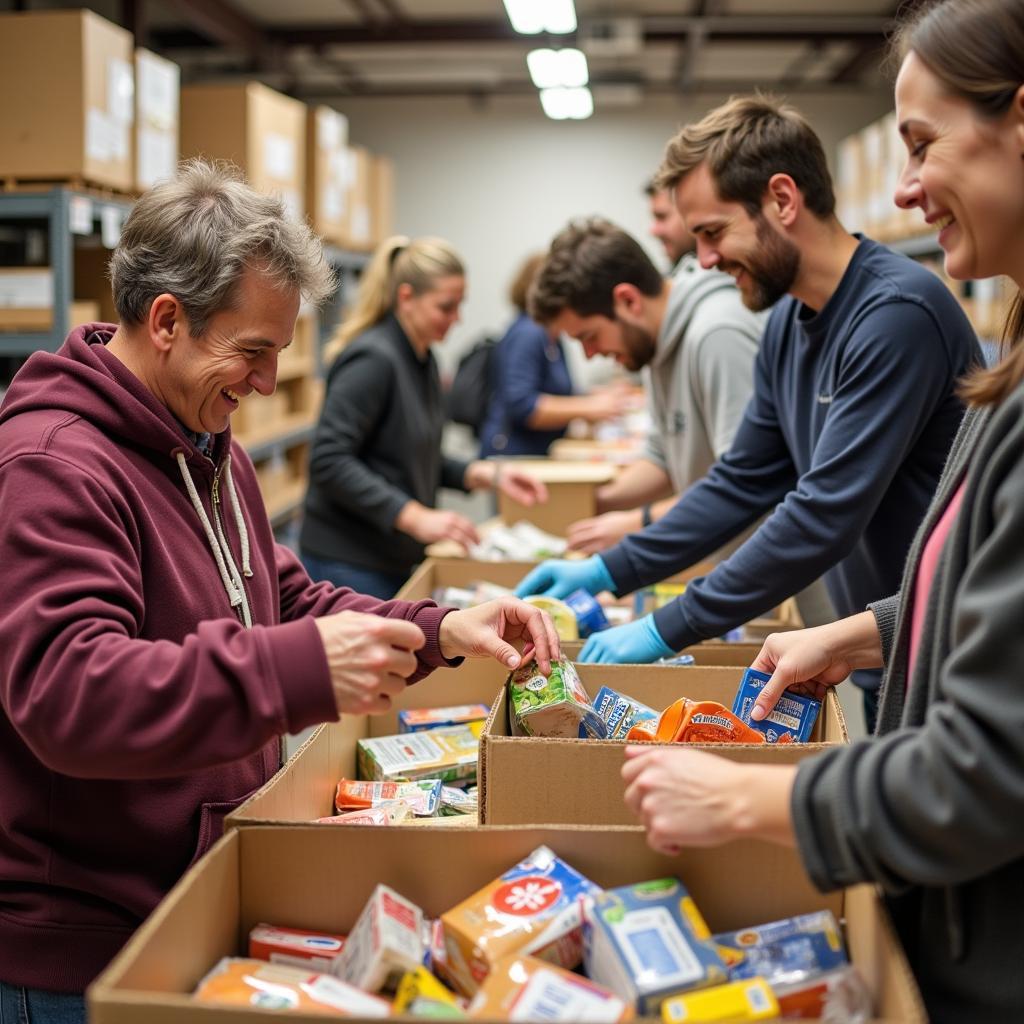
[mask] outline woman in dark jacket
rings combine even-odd
[[[568,424],[574,419],[596,422],[623,414],[627,407],[627,398],[620,388],[605,388],[585,395],[575,394],[562,341],[527,314],[527,297],[530,285],[547,255],[543,253],[530,256],[518,270],[509,292],[509,298],[518,314],[493,354],[492,397],[480,434],[482,458],[492,455],[545,456],[551,443],[564,435]]]
[[[881,885],[933,1021],[1021,1021],[1024,1003],[1020,917],[1024,899],[1024,331],[1024,300],[1019,290],[1004,332],[1005,352],[999,366],[970,375],[961,390],[970,406],[931,508],[911,549],[900,593],[846,620],[797,633],[770,636],[753,667],[773,673],[761,709],[767,712],[787,685],[821,692],[859,668],[886,667],[876,736],[787,767],[746,766],[694,751],[631,751],[623,770],[627,802],[644,820],[652,846],[669,851],[685,844],[713,844],[743,835],[797,845],[813,881],[824,891],[868,881]],[[948,274],[960,280],[1005,274],[1024,288],[1024,0],[946,0],[918,11],[898,36],[897,118],[909,156],[895,197],[900,207],[917,207],[937,230]]]
[[[340,327],[327,353],[335,358],[328,374],[325,400],[313,443],[300,546],[303,563],[314,580],[322,579],[385,599],[394,595],[423,556],[425,545],[447,538],[468,546],[479,541],[473,523],[461,514],[434,508],[439,486],[467,491],[498,487],[525,505],[547,498],[543,485],[518,469],[482,460],[467,462],[446,457],[440,450],[445,416],[437,367],[431,351],[457,322],[465,290],[465,272],[459,256],[442,239],[394,237],[382,244],[364,273],[353,313]]]

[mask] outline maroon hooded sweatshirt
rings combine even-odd
[[[197,451],[173,416],[105,347],[115,328],[94,323],[74,331],[57,354],[35,353],[17,375],[0,410],[0,563],[4,590],[0,621],[0,981],[64,992],[82,992],[191,863],[217,838],[224,815],[267,780],[278,767],[279,735],[338,717],[326,661],[313,616],[347,609],[412,620],[427,636],[415,680],[444,662],[437,631],[445,612],[429,602],[382,601],[311,581],[293,555],[274,541],[251,462],[227,431],[216,437],[211,458]],[[252,572],[234,586],[232,566],[242,575],[244,562]]]

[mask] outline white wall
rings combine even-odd
[[[458,351],[483,331],[501,332],[512,314],[504,295],[519,261],[531,250],[545,248],[551,237],[572,217],[600,214],[620,224],[645,244],[660,266],[665,262],[659,246],[649,237],[643,184],[659,164],[664,145],[680,123],[696,118],[725,97],[695,97],[688,104],[661,97],[636,108],[599,111],[585,122],[554,122],[544,117],[535,98],[500,98],[483,104],[454,99],[362,99],[336,104],[349,116],[351,140],[394,158],[396,173],[396,231],[410,235],[433,234],[448,238],[464,256],[468,269],[468,298],[463,308],[463,319],[439,354],[443,366],[450,367]],[[891,93],[802,94],[793,99],[818,131],[830,156],[840,139],[891,109]]]

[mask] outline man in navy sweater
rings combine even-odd
[[[718,548],[770,511],[754,534],[706,577],[690,583],[681,597],[646,618],[593,635],[580,654],[583,661],[648,662],[724,632],[766,611],[824,574],[836,612],[845,617],[898,590],[906,552],[930,501],[964,409],[955,391],[957,380],[981,358],[975,334],[954,297],[937,277],[909,259],[845,230],[835,216],[833,190],[821,142],[799,113],[768,96],[732,99],[671,139],[657,181],[672,192],[696,244],[701,265],[733,274],[747,307],[758,310],[774,305],[755,365],[754,392],[729,451],[660,520],[585,561],[548,561],[526,576],[516,593],[562,597],[578,588],[624,594],[679,572]],[[873,729],[879,675],[857,672],[853,680],[864,689],[867,728]]]

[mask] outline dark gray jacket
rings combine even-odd
[[[1024,556],[1024,384],[996,410],[969,412],[957,437],[935,499],[911,549],[900,594],[872,606],[882,638],[886,669],[877,736],[802,763],[792,797],[798,843],[812,878],[824,890],[870,880],[881,884],[934,1021],[1019,1021],[1024,1019]],[[963,504],[944,547],[930,593],[914,675],[907,681],[913,586],[924,544],[960,483],[966,479]]]
[[[441,456],[441,440],[445,417],[438,371],[432,354],[421,360],[395,317],[391,315],[352,341],[330,367],[324,404],[312,447],[309,484],[300,539],[300,550],[323,559],[346,562],[397,575],[407,575],[423,555],[424,545],[393,527],[398,512],[411,498],[433,508],[439,486],[462,489],[467,463]]]

